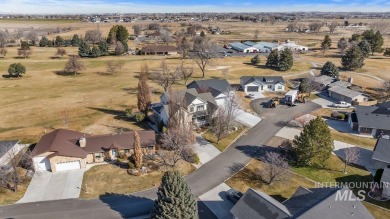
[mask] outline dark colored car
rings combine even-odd
[[[234,203],[237,203],[239,199],[240,199],[243,195],[244,194],[234,189],[229,189],[227,192],[227,198]]]

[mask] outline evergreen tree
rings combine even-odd
[[[278,66],[279,58],[279,54],[277,49],[273,50],[272,50],[270,54],[269,54],[267,58],[266,67],[271,68],[277,68]]]
[[[341,62],[342,66],[348,70],[355,70],[362,67],[364,64],[364,57],[359,47],[357,46],[352,46],[346,53],[342,58]]]
[[[88,43],[86,41],[82,40],[79,45],[78,52],[81,57],[89,56],[91,51],[90,47]]]
[[[111,43],[117,41],[126,42],[128,41],[129,33],[127,29],[122,25],[114,25],[110,30],[107,40],[108,43]]]
[[[158,189],[157,194],[158,198],[155,201],[153,209],[151,213],[151,218],[156,219],[177,219],[181,218],[186,219],[198,219],[197,202],[191,192],[190,188],[187,184],[184,179],[177,170],[172,172],[165,172],[162,178],[162,182]]]
[[[98,46],[93,46],[92,50],[91,51],[91,56],[95,58],[101,56],[101,52]]]
[[[71,41],[71,45],[74,46],[79,46],[79,45],[81,41],[81,40],[77,34],[74,34]]]
[[[61,36],[57,36],[55,40],[55,44],[58,48],[58,46],[63,46],[64,42],[64,40]]]
[[[258,65],[260,62],[260,57],[261,56],[257,55],[251,59],[251,63],[254,65]]]
[[[362,35],[358,34],[353,34],[349,40],[347,40],[351,43],[356,42],[357,43],[361,41],[362,37]]]
[[[204,31],[201,31],[200,35],[201,37],[205,37],[206,35]]]
[[[387,57],[390,57],[390,48],[386,48],[384,51],[384,54],[383,55]]]
[[[339,70],[332,62],[328,61],[328,63],[327,61],[323,67],[322,66],[321,72],[320,74],[322,75],[326,75],[331,77],[338,78],[339,74]]]
[[[30,46],[28,42],[26,41],[22,41],[21,44],[20,50],[30,50]]]
[[[51,43],[48,39],[47,37],[43,36],[39,42],[39,46],[41,47],[45,47],[50,45]]]
[[[141,168],[142,166],[143,160],[143,156],[142,152],[140,139],[139,135],[135,130],[134,133],[134,163],[136,168]]]
[[[100,49],[101,55],[108,55],[109,53],[108,49],[108,45],[106,41],[100,41],[98,45],[99,49]]]
[[[297,156],[297,166],[324,166],[326,160],[330,157],[334,147],[333,142],[331,135],[330,130],[327,124],[321,117],[317,117],[317,118],[310,121],[304,128],[300,135],[295,137],[293,141],[294,145],[294,150]]]
[[[21,77],[23,73],[24,75],[26,71],[26,70],[25,66],[20,63],[14,63],[9,66],[8,71],[9,75],[16,77]]]
[[[145,65],[141,67],[141,71],[139,75],[138,89],[137,98],[137,105],[139,110],[146,115],[147,115],[148,108],[151,102],[150,91],[149,85],[147,83],[147,79],[148,67],[149,66]]]
[[[382,47],[384,42],[383,39],[382,35],[378,30],[375,34],[373,30],[365,30],[362,35],[362,39],[367,41],[370,44],[371,48],[372,56],[374,53],[375,52],[382,52]]]
[[[281,52],[278,64],[278,67],[280,71],[286,71],[290,69],[293,65],[293,55],[291,50],[287,48]]]
[[[362,41],[357,44],[357,45],[360,49],[362,53],[365,58],[369,57],[372,51],[371,49],[371,45],[365,40],[362,40]]]
[[[325,35],[324,39],[321,44],[321,47],[324,52],[324,53],[331,48],[332,43],[331,39],[329,35]]]

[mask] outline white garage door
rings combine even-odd
[[[68,161],[70,162],[65,162],[57,163],[56,166],[56,171],[62,171],[71,170],[80,169],[80,162],[78,161]]]
[[[51,169],[50,163],[48,158],[47,160],[47,157],[35,157],[33,158],[34,166],[36,171],[50,171]]]

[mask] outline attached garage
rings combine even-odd
[[[78,161],[74,161],[62,162],[56,163],[56,171],[64,171],[71,170],[80,169],[80,161],[76,160]]]
[[[35,166],[35,171],[50,171],[51,169],[50,163],[49,159],[45,156],[38,156],[33,158],[34,168]]]
[[[259,92],[259,86],[247,86],[247,92]]]

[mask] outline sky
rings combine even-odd
[[[184,12],[280,12],[303,11],[345,12],[390,12],[390,0],[290,0],[218,0],[0,0],[0,13],[25,13],[38,14],[42,13],[53,14],[57,13],[62,14],[91,13],[157,13]]]

